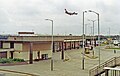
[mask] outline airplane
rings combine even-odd
[[[79,13],[73,12],[74,13],[69,12],[65,9],[65,13],[69,15],[77,15]]]

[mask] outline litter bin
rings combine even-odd
[[[45,59],[48,59],[48,54],[45,54]]]
[[[41,56],[44,61],[45,58],[45,54],[41,54],[43,55]]]
[[[93,50],[93,46],[92,45],[90,50]]]
[[[42,59],[44,60],[48,59],[48,54],[42,54]]]
[[[89,48],[87,47],[85,47],[85,54],[89,54]]]

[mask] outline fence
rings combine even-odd
[[[118,65],[118,67],[116,66],[115,68],[107,67],[103,68],[106,69],[105,76],[120,76],[120,69]]]
[[[101,65],[98,65],[95,67],[89,70],[89,76],[96,76],[100,75],[105,72],[104,66],[105,67],[114,67],[120,65],[120,57],[114,57],[110,59],[105,62],[100,64]]]

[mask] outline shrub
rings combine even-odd
[[[9,63],[13,62],[12,59],[1,58],[0,61],[0,63]]]
[[[8,58],[0,58],[0,63],[4,63],[2,64],[7,63],[20,62],[26,62],[24,61],[26,60],[17,58],[11,59],[12,58],[6,59]]]
[[[24,59],[14,58],[13,61],[20,62],[24,62]]]

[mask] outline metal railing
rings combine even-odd
[[[100,64],[100,66],[98,65],[93,68],[89,70],[89,76],[97,76],[105,72],[104,66],[105,67],[114,67],[120,65],[120,57],[114,57]]]

